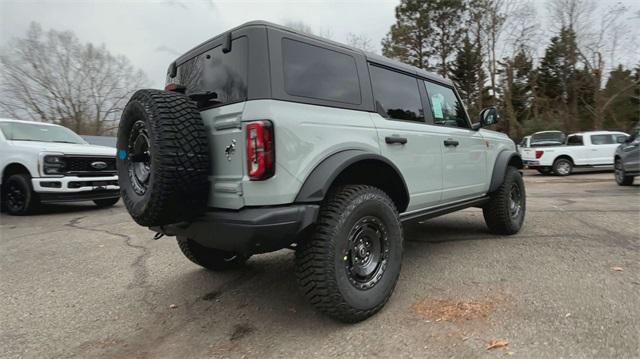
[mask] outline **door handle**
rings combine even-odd
[[[452,146],[457,147],[459,145],[459,141],[451,139],[446,139],[448,140],[444,140],[444,145],[448,147],[448,146]]]
[[[394,135],[390,136],[386,136],[385,138],[385,142],[388,144],[399,144],[403,145],[407,143],[408,142],[407,138],[398,136],[399,135]]]

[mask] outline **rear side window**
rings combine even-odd
[[[393,119],[424,122],[424,114],[421,102],[417,79],[413,77],[372,65],[371,64],[370,69],[374,98],[381,105],[388,116]]]
[[[206,100],[198,102],[199,108],[213,107],[246,100],[247,96],[248,52],[248,41],[246,37],[241,37],[232,41],[232,47],[230,52],[226,53],[222,51],[223,45],[218,46],[178,66],[177,83],[186,87],[186,94],[209,93],[215,93],[215,96],[211,96]]]
[[[361,104],[361,94],[355,59],[349,55],[312,45],[288,39],[283,39],[282,43],[284,80],[285,90],[289,95],[331,101],[353,104]]]
[[[613,135],[607,134],[604,134],[600,135],[591,135],[591,144],[596,145],[615,144],[616,142]]]
[[[461,102],[454,93],[453,89],[426,81],[424,82],[429,99],[434,120],[434,124],[455,127],[466,128],[470,127],[466,117],[464,108]]]
[[[567,139],[567,145],[572,146],[582,146],[583,144],[583,140],[582,136],[578,135],[574,135],[576,136],[569,136]]]

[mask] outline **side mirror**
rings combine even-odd
[[[495,107],[490,107],[482,110],[479,115],[480,119],[480,127],[484,127],[493,125],[499,121],[499,116],[497,111]]]

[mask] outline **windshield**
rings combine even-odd
[[[559,132],[552,132],[536,133],[532,135],[531,140],[531,145],[540,144],[560,144],[564,143],[565,139],[565,133]]]
[[[54,142],[63,143],[86,144],[86,142],[79,136],[72,131],[62,126],[57,126],[45,125],[34,123],[10,122],[0,122],[0,128],[7,140],[20,141]]]

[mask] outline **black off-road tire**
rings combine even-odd
[[[361,321],[375,314],[386,304],[394,290],[401,268],[403,245],[403,230],[396,207],[387,194],[377,188],[364,185],[347,185],[333,190],[327,197],[321,207],[315,230],[311,237],[301,242],[296,252],[295,265],[296,276],[300,287],[307,300],[319,311],[342,322],[352,323]],[[372,274],[375,282],[370,282],[363,284],[354,281],[353,276],[348,273],[347,265],[354,259],[349,250],[353,231],[360,222],[372,220],[384,225],[378,232],[386,238],[384,247],[389,251],[385,254],[386,258],[380,261],[382,271],[375,270]]]
[[[119,197],[115,197],[117,198],[113,198],[96,200],[92,201],[96,204],[97,207],[102,208],[110,207],[114,205],[119,201]]]
[[[139,90],[132,97],[126,106],[119,125],[117,163],[121,194],[124,204],[134,220],[139,224],[145,226],[157,226],[189,220],[201,214],[206,208],[209,188],[208,177],[210,162],[206,129],[194,102],[182,94],[157,90]]]
[[[178,246],[182,252],[190,261],[207,269],[214,271],[221,271],[240,268],[246,263],[250,256],[205,247],[188,238],[181,237],[177,237]]]
[[[559,176],[567,176],[571,174],[573,170],[573,165],[572,161],[566,158],[559,158],[554,161],[553,166],[553,173]],[[564,166],[568,167],[568,171],[562,170],[563,166]]]
[[[6,212],[12,215],[26,215],[35,211],[39,205],[39,200],[37,194],[33,190],[31,182],[31,177],[27,174],[14,174],[7,178],[2,185],[1,201]],[[10,199],[9,196],[17,196]]]
[[[526,193],[523,178],[519,171],[514,167],[508,166],[503,183],[495,192],[490,195],[490,200],[483,208],[483,213],[485,221],[491,232],[496,234],[509,235],[518,233],[523,225],[526,211]],[[520,203],[521,207],[519,212],[515,216],[512,210],[511,202],[514,185],[520,193],[521,202]]]
[[[634,181],[634,176],[630,176],[626,175],[626,173],[624,169],[624,165],[621,159],[617,158],[615,161],[614,168],[614,176],[617,184],[621,186],[629,186],[633,185]]]

